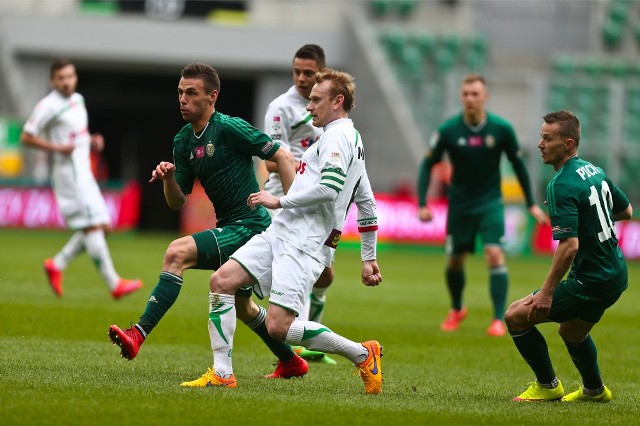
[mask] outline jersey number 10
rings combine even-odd
[[[610,215],[610,212],[613,205],[611,192],[607,182],[603,180],[601,186],[600,195],[593,184],[590,188],[591,192],[590,193],[589,200],[591,205],[596,207],[597,212],[602,231],[598,233],[598,237],[601,243],[615,235],[615,229],[613,221]]]

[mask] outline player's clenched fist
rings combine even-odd
[[[158,180],[162,180],[173,175],[175,172],[175,167],[173,163],[167,162],[160,162],[156,167],[151,173],[151,178],[148,182],[154,182]]]

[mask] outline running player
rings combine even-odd
[[[78,78],[74,64],[65,59],[56,59],[50,67],[50,84],[53,90],[39,102],[25,124],[21,136],[21,143],[52,153],[52,184],[58,207],[68,227],[74,231],[70,239],[54,257],[45,260],[44,267],[51,288],[58,297],[63,296],[63,272],[74,258],[86,250],[107,285],[113,298],[118,299],[137,290],[142,287],[142,281],[124,279],[116,272],[105,237],[111,226],[111,220],[105,202],[92,172],[90,160],[91,140],[88,125],[88,116],[83,96],[76,92]]]

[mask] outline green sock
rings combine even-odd
[[[265,323],[266,311],[264,307],[259,306],[259,313],[252,321],[246,324],[249,328],[255,332],[263,341],[271,351],[280,361],[285,362],[290,360],[295,355],[290,345],[275,339],[268,334]]]
[[[156,286],[152,291],[148,300],[145,311],[140,318],[138,324],[144,331],[148,335],[159,322],[166,312],[169,310],[176,300],[180,292],[183,281],[182,277],[176,275],[168,272],[162,272],[159,277],[159,281]]]
[[[465,275],[464,270],[454,270],[450,268],[446,268],[446,280],[451,299],[452,307],[458,311],[462,309],[462,295],[465,284]]]
[[[597,350],[594,342],[589,334],[584,341],[578,344],[572,344],[565,342],[567,349],[574,364],[578,370],[583,380],[583,384],[585,388],[593,390],[598,389],[603,385],[597,360]]]
[[[546,342],[543,336],[535,326],[530,329],[522,332],[516,332],[509,330],[511,336],[518,351],[533,371],[539,384],[547,384],[552,383],[556,376],[550,359]]]
[[[504,316],[506,300],[508,288],[508,275],[506,266],[502,265],[501,266],[490,268],[490,294],[494,310],[494,318],[502,320]]]

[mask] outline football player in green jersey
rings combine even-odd
[[[540,289],[513,303],[506,312],[505,320],[516,347],[535,374],[536,379],[515,401],[543,401],[560,399],[567,402],[582,401],[607,402],[612,399],[611,391],[603,384],[597,360],[597,349],[589,332],[601,318],[605,310],[614,304],[628,285],[627,267],[616,236],[614,221],[631,219],[633,211],[627,197],[606,175],[602,169],[578,157],[578,148],[580,141],[580,125],[576,116],[567,110],[545,114],[538,146],[544,163],[552,166],[556,172],[546,189],[546,200],[551,220],[553,240],[558,241],[550,269]],[[565,396],[563,387],[555,374],[544,337],[535,326],[546,321],[559,323],[558,332],[583,380],[583,386]]]
[[[170,209],[177,210],[184,206],[196,178],[200,181],[208,197],[215,207],[218,227],[174,240],[167,248],[159,281],[149,297],[145,310],[138,323],[124,330],[114,325],[109,328],[110,340],[121,348],[121,356],[130,360],[136,356],[142,343],[177,299],[183,282],[183,272],[187,269],[217,270],[233,253],[253,236],[265,230],[271,222],[269,213],[264,207],[250,208],[246,201],[249,195],[260,189],[254,171],[253,156],[277,162],[285,193],[290,186],[295,174],[293,155],[268,136],[241,119],[223,114],[214,108],[220,89],[220,81],[216,70],[209,65],[196,63],[183,68],[178,88],[178,97],[181,115],[187,123],[173,139],[173,162],[160,162],[152,172],[150,182],[162,181],[165,199]],[[237,292],[238,317],[262,338],[279,360],[278,368],[287,370],[281,377],[303,376],[308,370],[306,362],[296,355],[289,346],[269,337],[264,322],[266,311],[251,300],[251,289]]]
[[[446,270],[446,280],[451,300],[451,309],[441,325],[441,330],[449,332],[456,331],[467,312],[463,302],[463,291],[465,284],[464,264],[466,253],[474,253],[476,237],[480,235],[484,249],[484,253],[489,269],[489,283],[494,315],[487,332],[491,336],[501,336],[507,333],[503,322],[508,286],[508,276],[504,252],[502,247],[504,236],[504,209],[501,190],[500,162],[503,152],[511,163],[523,191],[530,214],[540,223],[548,223],[548,217],[534,201],[528,175],[514,130],[508,122],[485,109],[488,93],[484,77],[478,74],[470,74],[464,78],[461,87],[461,99],[463,111],[444,122],[432,136],[429,149],[421,166],[417,183],[419,210],[419,220],[432,221],[432,213],[427,204],[426,196],[432,167],[441,161],[443,154],[447,153],[453,169],[448,195],[447,231],[445,249],[448,259]]]

